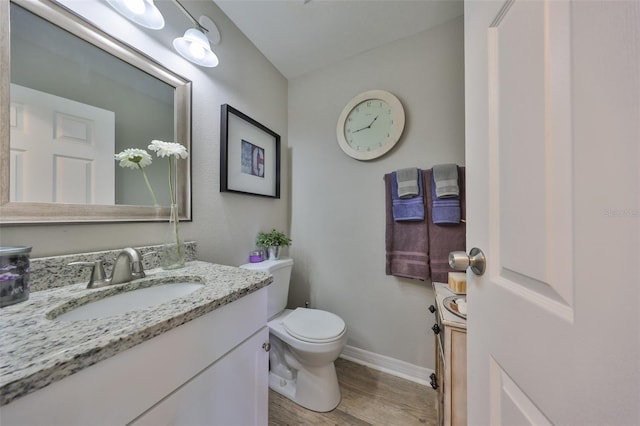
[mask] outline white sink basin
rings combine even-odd
[[[200,283],[185,282],[183,283],[177,283],[161,284],[117,294],[103,298],[93,302],[85,304],[55,317],[55,319],[65,321],[73,321],[103,318],[122,314],[143,309],[149,307],[162,304],[178,298],[186,296],[193,292],[198,290],[204,286]]]

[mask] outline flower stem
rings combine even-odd
[[[179,233],[179,220],[177,200],[175,189],[175,182],[176,166],[177,159],[173,156],[168,157],[169,165],[169,187],[171,203],[171,222],[172,220],[178,259],[176,260],[181,264],[183,260],[182,245],[180,244]]]
[[[174,191],[175,173],[174,166],[175,160],[173,156],[169,156],[171,157],[168,157],[169,169],[169,182],[170,201],[172,205],[173,205],[177,204],[176,197],[176,195]]]
[[[154,206],[158,206],[159,205],[156,198],[155,194],[151,186],[147,176],[142,166],[138,163],[137,164],[143,176],[148,189],[153,200]]]

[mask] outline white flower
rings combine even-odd
[[[147,149],[155,152],[160,157],[167,157],[168,161],[169,175],[169,193],[172,206],[176,203],[176,196],[174,187],[175,181],[175,171],[177,159],[180,158],[184,159],[188,157],[188,153],[186,149],[183,145],[176,143],[157,140],[152,140]],[[115,155],[116,161],[120,161],[120,166],[124,168],[139,169],[142,174],[155,206],[158,206],[158,202],[150,182],[143,168],[152,163],[152,156],[144,149],[129,148]],[[172,208],[172,215],[174,215],[173,210]],[[177,227],[176,229],[176,237],[177,235]]]
[[[128,148],[115,155],[116,161],[120,161],[119,165],[124,168],[139,169],[143,176],[148,189],[153,200],[154,205],[158,205],[156,197],[144,170],[144,168],[152,163],[152,157],[146,150],[133,148]]]
[[[144,168],[152,163],[152,157],[147,151],[142,149],[129,148],[115,155],[115,160],[120,161],[119,165],[124,168],[132,168],[130,169]]]
[[[172,156],[179,157],[183,159],[188,158],[188,153],[185,147],[178,143],[170,142],[166,142],[158,140],[153,140],[148,147],[148,149],[155,152],[160,157],[168,157]]]

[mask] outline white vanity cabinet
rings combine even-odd
[[[123,425],[128,424],[233,425],[268,424],[268,353],[263,345],[268,342],[266,287],[254,292],[93,365],[41,389],[26,395],[0,408],[0,418],[3,426],[20,425]]]
[[[268,369],[268,358],[263,346],[269,339],[269,329],[265,327],[198,375],[189,382],[145,413],[131,424],[152,426],[191,425],[195,426],[206,425],[267,425],[268,402],[264,392],[268,387],[267,376],[262,373]]]

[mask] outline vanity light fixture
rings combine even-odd
[[[190,28],[185,32],[183,37],[176,38],[173,42],[173,46],[178,53],[188,60],[198,65],[206,67],[214,67],[218,65],[219,61],[215,53],[211,50],[209,42],[204,33],[207,30],[199,25],[195,28]]]
[[[218,65],[219,61],[216,55],[211,49],[209,41],[205,34],[209,30],[202,25],[199,21],[194,18],[178,0],[172,0],[193,23],[195,27],[187,30],[182,37],[174,39],[173,44],[176,51],[186,59],[198,65],[205,67],[214,67]],[[214,27],[214,33],[219,34],[214,22],[207,18],[206,22]]]
[[[198,65],[205,67],[214,67],[218,65],[219,61],[216,55],[211,49],[209,41],[205,33],[210,31],[193,17],[178,0],[172,0],[176,5],[194,24],[194,28],[187,29],[183,36],[174,39],[173,44],[176,51],[186,59]],[[162,29],[165,22],[163,16],[154,4],[153,0],[106,0],[109,4],[121,14],[136,23],[147,28],[154,29]],[[212,20],[203,16],[201,18],[207,18],[203,22],[212,27],[212,33],[219,41],[219,32]]]
[[[118,12],[130,20],[144,27],[157,30],[163,28],[165,24],[163,16],[155,5],[153,0],[107,0],[108,3]]]

